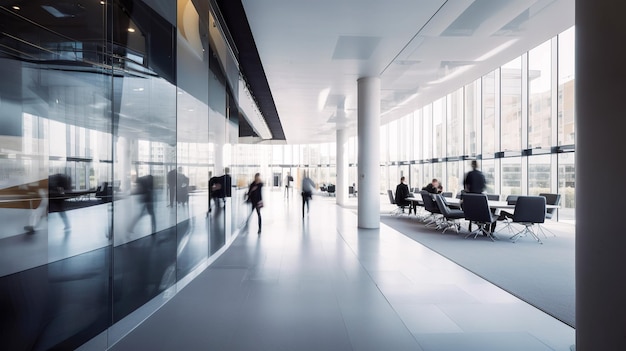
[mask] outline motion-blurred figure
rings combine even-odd
[[[138,196],[138,198],[141,208],[136,218],[131,223],[129,230],[132,233],[136,225],[143,215],[147,213],[150,217],[152,233],[156,233],[156,220],[154,212],[153,187],[154,181],[152,175],[148,175],[137,178],[133,194]]]
[[[302,215],[304,219],[305,213],[305,205],[308,214],[309,210],[309,201],[312,197],[313,192],[315,188],[314,182],[307,176],[306,174],[302,181],[302,202],[303,200],[302,207]]]
[[[263,207],[262,192],[263,183],[260,176],[260,173],[255,173],[254,180],[249,186],[248,192],[246,194],[247,198],[246,200],[251,206],[251,211],[246,221],[245,227],[247,227],[250,219],[255,210],[256,210],[258,218],[258,234],[261,235],[262,225],[262,221],[260,209]]]

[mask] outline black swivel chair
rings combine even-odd
[[[331,184],[327,186],[327,192],[329,196],[333,196],[334,197],[336,193],[336,186],[332,184]]]
[[[524,225],[524,229],[510,238],[514,242],[529,233],[538,242],[542,245],[542,241],[532,229],[535,224],[544,223],[546,210],[546,199],[542,196],[519,196],[516,203],[512,222]]]
[[[423,219],[427,222],[426,226],[439,228],[441,224],[441,212],[434,199],[433,198],[432,194],[426,191],[421,191],[420,194],[422,198],[424,207],[426,211],[430,213],[430,215]]]
[[[478,228],[466,235],[466,238],[473,234],[475,239],[479,234],[483,234],[491,239],[492,241],[496,238],[492,231],[492,225],[497,219],[490,210],[487,196],[484,194],[479,194],[465,193],[462,198],[462,207],[466,220],[470,221],[470,223],[477,223]]]
[[[442,191],[441,196],[448,198],[452,198],[453,197],[453,193],[451,192],[443,192]]]
[[[443,233],[450,228],[454,228],[457,235],[460,229],[460,224],[457,220],[464,218],[464,211],[457,209],[451,209],[444,200],[440,194],[435,194],[433,196],[438,207],[441,213],[445,220],[446,221],[442,223],[445,228],[443,231]]]
[[[539,196],[542,196],[546,198],[546,205],[553,205],[557,206],[560,204],[561,196],[560,194],[546,193],[540,193]],[[545,218],[548,219],[552,219],[554,215],[556,212],[556,208],[547,208],[546,210],[546,214]],[[552,232],[545,228],[541,225],[539,225],[539,227],[541,231],[545,235],[544,231],[550,232],[553,236],[557,236]]]
[[[404,205],[398,205],[396,201],[392,190],[387,190],[388,195],[390,203],[397,206],[391,213],[393,215],[399,215],[404,213],[404,209],[410,206],[408,204]]]
[[[502,221],[506,224],[504,228],[499,230],[498,232],[502,231],[503,229],[507,228],[511,234],[513,232],[512,231],[511,227],[513,215],[512,211],[501,210],[501,211],[498,217],[498,221]],[[519,196],[520,195],[508,195],[506,199],[507,205],[512,205],[513,207],[516,203]]]

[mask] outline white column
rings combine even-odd
[[[348,139],[346,129],[338,129],[336,133],[336,175],[337,179],[336,194],[336,198],[337,204],[343,206],[346,204],[348,196],[348,159],[347,155],[348,149],[347,145]]]
[[[626,168],[624,162],[624,106],[626,67],[626,27],[624,21],[626,2],[618,1],[576,0],[576,49],[575,87],[576,101],[576,288],[576,351],[626,349],[626,280],[623,275],[626,264],[626,238],[623,219],[626,206],[623,201],[610,201],[611,195],[621,199],[626,193]],[[599,187],[609,191],[601,191]]]
[[[358,189],[359,193],[358,200],[358,228],[378,229],[380,225],[380,196],[379,192],[380,164],[379,146],[380,130],[380,78],[375,77],[358,78]]]

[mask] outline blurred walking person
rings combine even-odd
[[[258,218],[258,233],[260,236],[262,229],[262,219],[260,210],[263,206],[262,193],[263,183],[260,176],[260,173],[255,173],[254,180],[249,186],[248,192],[246,193],[247,199],[246,201],[251,204],[251,211],[246,221],[245,227],[247,227],[250,219],[255,210],[256,210]]]

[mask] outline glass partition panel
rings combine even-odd
[[[113,323],[118,321],[165,290],[177,281],[175,272],[177,247],[176,226],[176,212],[168,209],[167,171],[175,162],[176,148],[176,87],[173,83],[175,67],[172,59],[175,55],[175,31],[173,25],[141,1],[133,1],[130,8],[126,2],[119,1],[112,4],[113,21],[119,25],[113,27],[113,54],[122,59],[123,67],[117,67],[113,80],[114,146],[114,211],[113,294]],[[170,11],[176,11],[176,4],[171,2]]]

